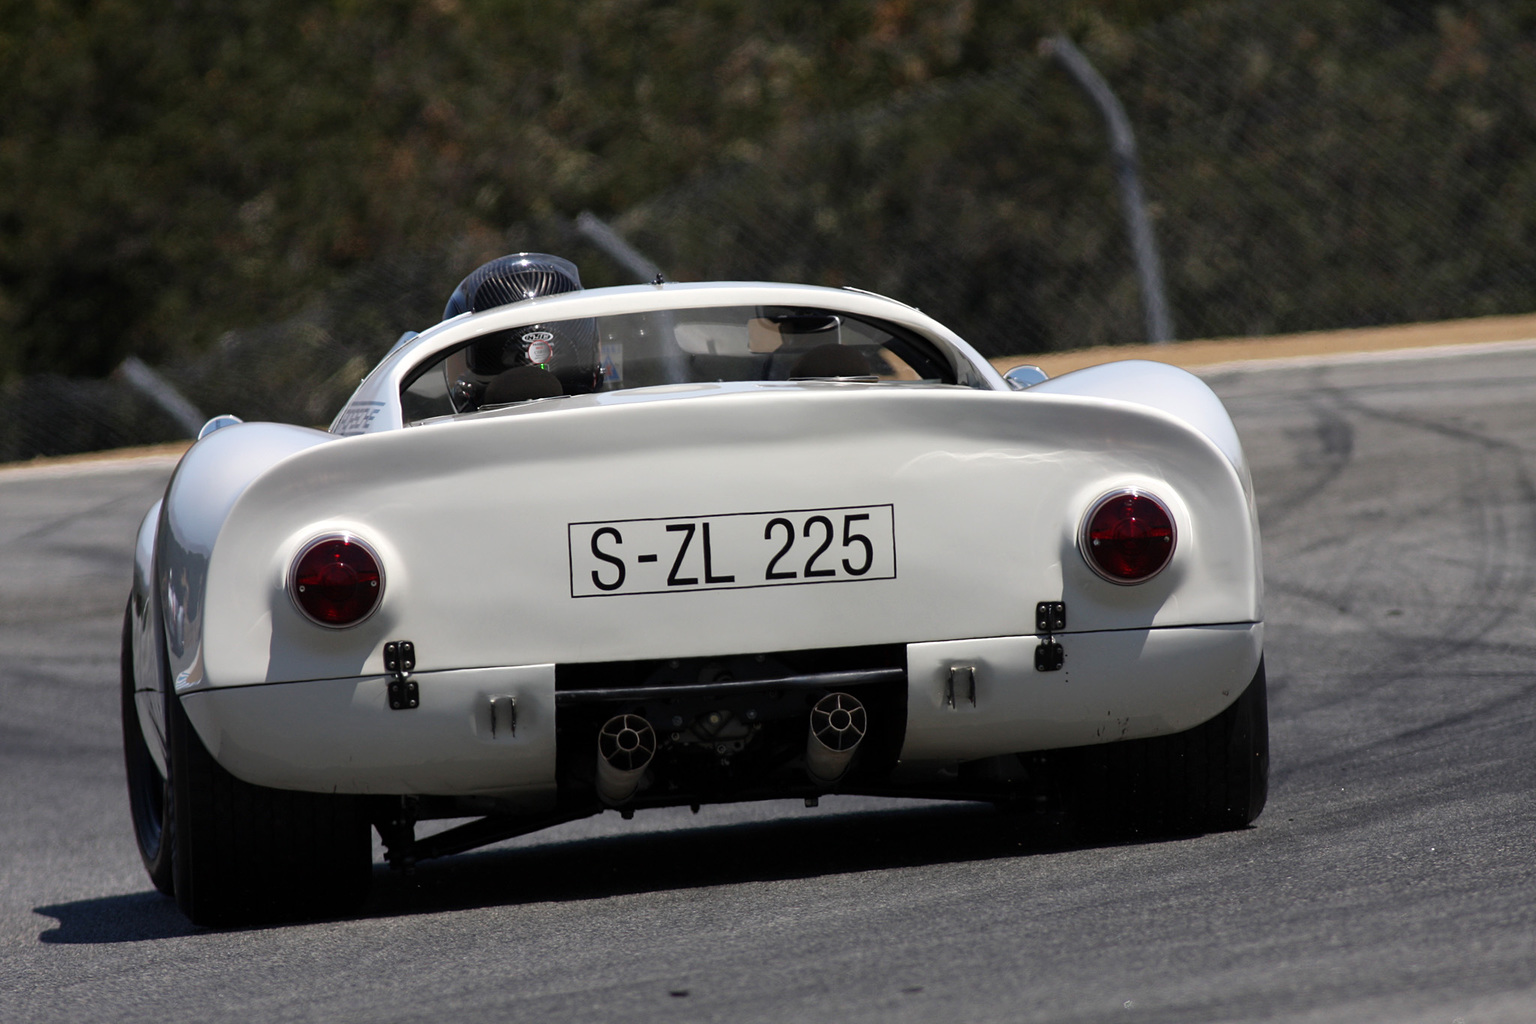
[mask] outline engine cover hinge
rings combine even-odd
[[[1036,632],[1043,637],[1035,651],[1035,666],[1037,671],[1048,672],[1060,670],[1064,666],[1065,655],[1062,645],[1054,639],[1054,634],[1066,630],[1066,609],[1064,601],[1043,601],[1036,604]]]
[[[976,667],[971,665],[955,665],[950,668],[946,684],[944,697],[947,707],[951,710],[956,709],[956,697],[957,689],[965,695],[972,707],[977,706]]]
[[[409,677],[416,664],[414,644],[410,641],[390,641],[384,645],[384,668],[391,677],[387,687],[389,705],[392,711],[419,708],[419,684]]]
[[[517,705],[515,695],[491,695],[488,700],[490,715],[491,736],[495,739],[502,730],[510,737],[516,738],[517,716]]]

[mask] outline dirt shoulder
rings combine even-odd
[[[1002,371],[1022,363],[1036,364],[1052,376],[1114,360],[1147,359],[1188,368],[1232,362],[1388,351],[1446,346],[1536,339],[1536,314],[1513,316],[1496,316],[1444,322],[1251,338],[1236,338],[1181,341],[1162,346],[1116,346],[992,359],[992,364]]]
[[[19,468],[65,466],[77,463],[91,463],[159,456],[179,456],[191,446],[192,440],[186,440],[153,445],[132,447],[106,451],[80,453],[63,456],[41,456],[25,461],[9,463],[0,463],[0,471]]]

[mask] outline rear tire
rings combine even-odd
[[[366,897],[372,874],[371,834],[363,798],[273,789],[241,781],[214,760],[190,722],[178,696],[167,693],[174,804],[174,889],[179,908],[196,925],[223,926],[340,916],[355,912]]]
[[[131,608],[131,603],[124,622],[121,651],[121,710],[124,754],[130,809],[137,845],[144,867],[156,889],[168,896],[173,895],[173,838],[172,799],[169,785],[152,756],[144,737],[136,703]]]
[[[1254,676],[1238,699],[1214,719],[1181,733],[1054,752],[1050,756],[1068,800],[1068,815],[1095,830],[1113,835],[1171,835],[1243,829],[1259,816],[1267,800],[1269,765],[1267,690],[1263,658]]]

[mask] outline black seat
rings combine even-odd
[[[867,358],[855,348],[834,343],[821,345],[807,351],[796,360],[789,373],[789,378],[856,377],[872,376],[872,372]]]
[[[503,372],[492,378],[486,386],[480,402],[482,406],[506,404],[539,398],[556,397],[564,394],[563,386],[555,374],[538,366],[521,366]]]

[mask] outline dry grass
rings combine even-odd
[[[87,462],[96,462],[162,455],[181,455],[191,446],[192,440],[187,440],[125,448],[102,452],[92,452],[50,457],[39,456],[27,461],[4,464],[2,468],[45,467]]]
[[[1264,338],[1236,338],[1182,341],[1163,346],[1117,346],[993,359],[991,363],[1002,371],[1022,363],[1036,364],[1052,376],[1114,360],[1146,359],[1188,368],[1232,362],[1411,349],[1455,345],[1536,339],[1536,314],[1516,316],[1499,316],[1435,323],[1275,336]]]

